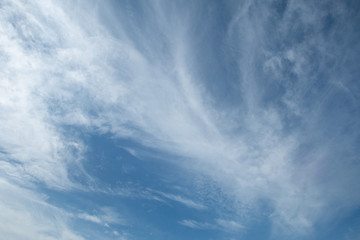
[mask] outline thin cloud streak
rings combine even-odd
[[[237,232],[245,230],[244,226],[237,222],[232,220],[216,219],[212,223],[195,221],[195,220],[186,219],[180,221],[179,224],[190,228],[204,230],[218,230],[226,232]]]
[[[193,200],[182,197],[183,196],[173,194],[160,192],[156,191],[158,194],[165,198],[173,201],[178,202],[190,208],[192,208],[198,210],[203,210],[207,209],[207,207],[200,203],[194,202]]]

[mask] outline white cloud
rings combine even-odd
[[[45,196],[38,194],[31,190],[19,187],[1,178],[0,179],[0,209],[1,213],[0,222],[0,230],[2,238],[7,239],[64,239],[79,240],[84,239],[69,227],[69,220],[71,219],[71,215],[63,210],[53,206],[47,203]]]
[[[193,220],[187,219],[179,221],[180,224],[190,228],[204,230],[218,230],[231,233],[238,232],[242,230],[244,230],[244,226],[238,222],[231,220],[219,219],[215,219],[215,221],[211,223],[207,222],[201,222]]]
[[[180,224],[190,228],[197,229],[213,229],[214,227],[214,225],[207,223],[203,223],[193,220],[192,220],[187,219],[183,220],[179,222]]]
[[[203,204],[195,202],[193,200],[177,195],[156,191],[156,193],[160,194],[161,196],[173,201],[178,202],[190,208],[193,208],[199,210],[203,210],[208,209]]]
[[[243,230],[244,228],[245,227],[241,224],[235,221],[231,220],[217,219],[216,222],[219,226],[230,232],[235,231]]]
[[[264,60],[266,71],[273,72],[275,76],[281,76],[285,61],[293,62],[292,72],[300,79],[296,85],[285,85],[286,92],[280,101],[285,104],[287,113],[273,105],[266,106],[261,100],[265,97],[262,84],[257,74],[256,57],[263,55],[262,38],[266,33],[263,26],[269,14],[264,4],[257,14],[257,21],[251,18],[249,11],[253,11],[250,1],[246,1],[230,24],[226,41],[232,45],[238,44],[241,53],[235,61],[239,67],[239,80],[234,84],[242,98],[242,102],[229,111],[215,107],[214,100],[206,88],[206,79],[202,79],[196,71],[195,47],[189,34],[192,18],[191,8],[187,12],[186,17],[180,13],[170,13],[164,10],[168,3],[160,2],[150,8],[156,26],[153,34],[146,31],[131,32],[120,22],[113,28],[101,25],[96,10],[88,11],[84,3],[70,4],[51,1],[38,2],[16,1],[4,1],[0,16],[0,49],[1,53],[0,90],[0,118],[1,170],[4,176],[24,184],[28,181],[45,183],[50,187],[58,189],[71,189],[79,184],[71,180],[71,165],[81,173],[81,155],[84,150],[81,143],[66,134],[62,124],[83,127],[90,131],[109,132],[118,137],[130,138],[146,146],[180,156],[179,166],[198,172],[219,184],[235,202],[234,207],[236,213],[241,213],[241,206],[247,205],[253,207],[259,199],[267,199],[275,210],[271,218],[276,222],[306,231],[312,224],[320,219],[329,200],[320,193],[327,193],[331,199],[338,199],[335,193],[330,193],[315,176],[321,171],[324,159],[331,155],[334,143],[323,144],[322,152],[316,152],[311,157],[313,163],[300,164],[296,154],[300,145],[311,140],[301,129],[287,132],[285,117],[298,117],[309,134],[322,126],[314,120],[317,116],[315,108],[307,109],[302,102],[305,93],[313,86],[308,53],[311,47],[303,43],[279,53],[270,52]],[[300,12],[300,19],[305,25],[313,22],[317,14],[304,15],[303,9],[311,6],[291,1],[286,17],[291,18],[293,12]],[[196,209],[206,209],[203,205],[177,195],[165,194],[164,197]],[[156,34],[162,35],[165,54],[158,52]],[[81,216],[95,222],[103,219],[90,215]],[[360,198],[356,194],[354,202],[343,203],[355,206]],[[183,224],[195,226],[202,226],[190,221]],[[116,39],[109,31],[117,31]],[[348,176],[345,170],[338,177]],[[227,226],[238,226],[228,221]],[[340,183],[335,189],[344,189]],[[289,30],[287,25],[280,29]],[[313,166],[312,173],[306,172]],[[311,41],[321,41],[312,37]],[[323,101],[317,105],[319,110]]]
[[[51,26],[45,25],[42,20],[43,15],[36,13],[44,9],[31,4],[20,1],[6,2],[5,1],[1,9],[0,28],[1,35],[0,47],[2,58],[2,66],[0,88],[0,107],[2,114],[0,118],[0,129],[3,134],[0,143],[4,156],[2,164],[7,165],[6,174],[16,175],[18,181],[23,175],[32,177],[33,181],[43,182],[50,187],[62,189],[76,187],[69,178],[68,167],[78,165],[78,156],[82,151],[82,146],[73,139],[66,138],[52,121],[51,101],[48,90],[52,88],[53,81],[51,74],[57,64],[47,64],[51,59],[51,55],[46,51],[54,51],[55,46],[51,34]],[[30,179],[26,178],[24,182]]]
[[[89,221],[99,224],[102,224],[102,220],[97,216],[93,215],[90,215],[86,213],[82,213],[78,215],[79,218]],[[105,222],[104,226],[106,224]]]
[[[108,207],[103,207],[99,210],[98,211],[99,213],[94,215],[86,213],[82,213],[78,214],[78,218],[95,223],[102,225],[109,228],[109,224],[123,225],[127,225],[125,220],[120,218],[117,213],[116,210]]]

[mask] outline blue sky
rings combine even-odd
[[[260,1],[196,1],[48,0],[39,1],[3,0],[0,5],[0,236],[5,239],[67,239],[168,240],[302,239],[353,240],[360,239],[360,85],[359,81],[360,71],[360,5],[358,1],[292,1],[288,0]]]

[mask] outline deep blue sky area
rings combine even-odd
[[[360,75],[360,2],[352,0],[341,1],[253,0],[226,1],[104,0],[62,0],[2,0],[0,4],[0,238],[8,240],[97,240],[311,240],[360,240]]]

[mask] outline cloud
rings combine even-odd
[[[0,230],[2,237],[9,239],[66,239],[79,240],[84,239],[70,227],[69,222],[71,219],[71,214],[61,209],[51,205],[46,202],[46,196],[41,195],[31,190],[19,187],[1,178],[0,181],[0,209],[2,213],[0,220],[1,225]]]
[[[330,202],[336,199],[335,195],[329,199],[323,195],[332,184],[323,186],[317,176],[324,171],[321,166],[326,162],[332,162],[331,153],[335,152],[333,143],[325,143],[328,135],[318,129],[325,129],[322,121],[336,113],[325,112],[327,102],[331,102],[331,97],[337,94],[345,98],[343,93],[314,72],[327,72],[326,61],[332,62],[333,56],[327,57],[323,42],[330,49],[332,45],[319,35],[307,35],[306,31],[316,31],[319,27],[316,19],[324,14],[320,6],[316,6],[314,15],[309,11],[310,5],[290,2],[283,12],[269,4],[260,5],[247,1],[244,8],[241,4],[233,9],[240,9],[229,25],[224,41],[239,50],[228,54],[237,65],[237,79],[232,82],[242,99],[236,103],[226,103],[232,106],[229,111],[217,107],[208,89],[207,79],[202,79],[194,69],[198,66],[194,52],[201,51],[194,47],[193,36],[189,35],[191,28],[187,23],[197,18],[192,15],[192,9],[188,9],[185,23],[179,26],[177,20],[183,16],[179,13],[168,17],[172,20],[160,23],[154,32],[165,33],[165,46],[169,56],[165,62],[162,54],[152,50],[152,41],[146,41],[154,35],[137,32],[137,39],[132,39],[131,50],[137,57],[126,58],[136,66],[140,66],[139,70],[127,69],[131,73],[131,80],[126,82],[126,93],[117,95],[119,100],[117,108],[121,114],[106,111],[101,114],[110,126],[105,129],[120,137],[128,136],[145,145],[159,150],[169,152],[181,157],[178,164],[182,167],[200,172],[219,184],[235,202],[233,207],[240,214],[243,205],[256,208],[258,199],[266,199],[271,203],[274,213],[271,218],[275,224],[284,225],[295,231],[306,232],[310,230],[314,222],[320,221]],[[277,30],[276,26],[267,26],[276,12],[280,15],[276,23],[283,27],[278,29],[284,40],[272,38],[269,29]],[[150,10],[155,16],[166,16],[165,6],[155,7]],[[322,149],[310,155],[305,155],[307,144],[314,144]],[[348,141],[353,147],[355,143],[348,135],[332,135]],[[136,48],[147,48],[146,54],[136,50]],[[282,47],[275,48],[278,41],[284,41]],[[174,34],[170,29],[181,29]],[[293,38],[291,42],[286,42],[288,36]],[[314,84],[323,81],[317,89]],[[334,173],[334,177],[346,177]],[[310,98],[319,102],[312,104]],[[317,109],[325,109],[321,114]],[[356,179],[355,175],[351,175],[350,179]],[[267,44],[261,39],[268,39]],[[294,38],[298,33],[300,39]],[[124,126],[130,126],[125,131]],[[344,119],[345,123],[351,119]],[[302,40],[308,37],[309,41]]]
[[[204,230],[218,230],[231,233],[240,231],[244,230],[244,226],[241,224],[235,221],[231,220],[219,219],[215,219],[215,221],[211,223],[207,222],[201,222],[193,220],[187,219],[179,221],[180,224],[190,228]]]
[[[115,224],[126,225],[125,220],[120,218],[117,213],[116,210],[108,207],[103,207],[98,211],[101,213],[94,215],[93,215],[86,213],[81,213],[77,215],[78,217],[79,218],[88,221],[106,226],[108,226],[110,224]]]
[[[46,25],[41,18],[45,16],[40,13],[46,10],[47,5],[37,8],[36,3],[25,3],[21,1],[5,2],[2,6],[1,26],[0,30],[2,36],[0,40],[3,70],[1,74],[0,93],[0,108],[3,113],[1,119],[1,131],[4,137],[0,138],[0,144],[3,155],[2,165],[6,165],[5,171],[21,182],[21,176],[27,176],[23,182],[30,180],[47,184],[49,187],[61,189],[73,188],[76,184],[71,181],[71,176],[70,166],[75,172],[78,167],[83,148],[81,143],[71,137],[66,137],[52,119],[50,92],[53,86],[50,82],[55,81],[49,79],[57,64],[46,64],[51,59],[53,48],[57,47],[56,42],[52,35],[52,25]]]
[[[44,2],[6,1],[2,4],[0,23],[1,78],[0,87],[0,121],[1,171],[4,176],[24,185],[28,182],[45,183],[49,188],[68,190],[92,181],[81,168],[81,159],[86,147],[67,130],[67,126],[82,128],[94,133],[109,133],[118,138],[130,139],[142,145],[174,156],[171,160],[190,174],[199,174],[218,184],[232,201],[234,211],[239,215],[245,206],[256,209],[260,200],[268,200],[273,210],[271,217],[275,225],[306,233],[335,204],[353,209],[359,203],[360,195],[345,187],[356,181],[359,168],[356,147],[358,125],[351,112],[357,113],[357,85],[353,83],[351,75],[358,75],[355,67],[345,64],[358,58],[353,53],[344,51],[344,44],[351,43],[351,36],[345,36],[343,45],[322,34],[322,20],[327,11],[317,4],[290,1],[282,7],[246,1],[230,6],[232,18],[221,27],[227,29],[220,42],[225,53],[214,60],[214,69],[226,62],[232,62],[234,75],[212,85],[212,75],[201,68],[207,54],[217,54],[214,50],[208,51],[202,44],[212,50],[216,44],[208,40],[211,16],[203,12],[201,27],[197,26],[199,6],[183,7],[176,3],[146,3],[144,19],[131,18],[131,4],[117,16],[106,8],[110,5],[99,7],[91,4],[48,1]],[[199,210],[206,209],[203,205],[177,195],[163,193],[163,197]],[[330,13],[339,17],[336,27],[349,25],[343,14],[344,5],[333,3]],[[218,89],[222,84],[236,94],[219,100],[211,89]],[[91,215],[81,215],[93,222],[102,219]],[[183,224],[200,227],[204,225],[189,220]],[[221,221],[216,224],[237,227],[235,223]],[[109,24],[103,14],[119,21]],[[330,30],[328,34],[335,36],[342,31]],[[343,200],[340,196],[351,194],[351,199]],[[90,181],[74,181],[79,176]]]
[[[163,197],[165,197],[165,198],[182,204],[186,206],[186,207],[193,208],[199,210],[203,210],[208,209],[204,205],[193,201],[193,200],[185,198],[181,196],[168,193],[165,193],[156,191],[156,193],[157,193]]]
[[[232,220],[217,219],[216,222],[217,224],[226,230],[231,232],[236,231],[243,230],[244,228],[245,227],[241,224]]]
[[[102,224],[102,221],[98,216],[90,215],[86,213],[82,213],[78,215],[79,218],[89,221],[99,224]]]
[[[212,229],[213,227],[213,225],[208,223],[203,223],[193,220],[186,219],[184,220],[183,220],[179,222],[180,224],[185,226],[188,227],[196,229]]]
[[[201,203],[180,195],[169,193],[163,192],[155,189],[149,188],[144,188],[144,187],[132,184],[120,184],[114,189],[109,189],[109,191],[103,193],[111,195],[117,195],[122,197],[131,198],[136,198],[149,200],[161,202],[167,202],[168,200],[176,202],[181,204],[189,208],[192,208],[198,210],[205,210],[208,208],[203,204]]]

